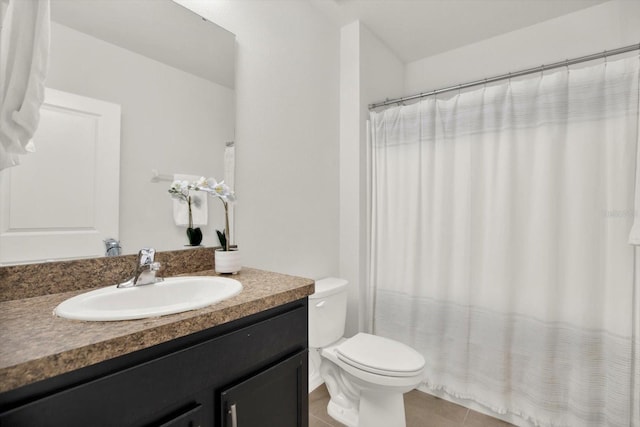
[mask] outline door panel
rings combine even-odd
[[[119,105],[59,91],[47,89],[39,127],[34,137],[36,152],[22,157],[20,165],[0,172],[0,263],[28,262],[104,255],[103,239],[109,237],[118,238],[119,196],[120,110]]]

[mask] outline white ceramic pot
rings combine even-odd
[[[241,270],[241,262],[240,251],[236,249],[233,249],[229,251],[225,251],[221,249],[215,249],[215,258],[214,260],[216,273],[236,273]]]

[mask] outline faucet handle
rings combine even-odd
[[[117,256],[121,255],[121,249],[120,242],[117,240],[113,238],[109,238],[105,240],[102,241],[105,243],[106,250],[105,252],[105,256],[109,257],[110,256]]]
[[[161,267],[161,263],[159,262],[154,262],[150,264],[150,271],[159,271]]]
[[[139,266],[148,265],[152,264],[154,262],[155,250],[156,249],[150,248],[143,248],[139,251],[138,258],[138,264]]]

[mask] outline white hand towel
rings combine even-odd
[[[208,219],[208,201],[206,193],[198,191],[191,191],[192,207],[192,216],[194,228],[196,226],[207,225]],[[173,215],[176,226],[188,226],[189,213],[188,204],[182,200],[173,199]],[[200,176],[180,174],[174,174],[174,180],[187,181],[192,182],[198,180]]]
[[[235,146],[234,142],[227,142],[224,154],[224,181],[234,192],[235,170]],[[235,244],[234,235],[235,237],[235,225],[234,221],[235,217],[234,212],[234,205],[233,203],[229,205],[229,224],[231,239],[229,244]]]
[[[31,140],[37,128],[40,116],[39,111],[44,99],[44,83],[48,66],[50,31],[49,0],[24,1],[18,0],[0,0],[0,146],[0,169],[19,164],[18,156],[30,152],[35,151]]]
[[[234,142],[228,142],[225,148],[224,155],[224,180],[226,184],[230,187],[233,192],[234,188],[235,168],[235,151]]]

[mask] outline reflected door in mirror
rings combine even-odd
[[[37,152],[24,157],[20,166],[4,170],[0,174],[0,263],[32,262],[104,255],[104,238],[118,238],[119,197],[120,105],[55,90],[47,89],[45,102],[42,108],[40,125],[34,139]]]

